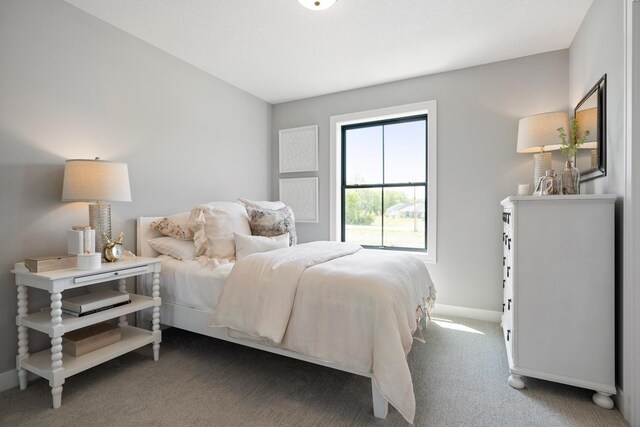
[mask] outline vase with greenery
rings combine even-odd
[[[580,176],[580,172],[574,165],[575,160],[578,150],[584,143],[590,132],[586,129],[580,136],[576,118],[570,119],[570,127],[568,136],[563,127],[558,128],[559,137],[562,143],[560,150],[567,158],[564,169],[560,178],[560,194],[565,195],[570,195],[579,194],[580,190],[579,184]]]

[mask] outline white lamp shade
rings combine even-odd
[[[62,201],[131,201],[131,196],[127,164],[99,160],[74,159],[66,161],[65,166]]]
[[[551,112],[531,116],[520,119],[518,128],[517,153],[534,153],[546,151],[558,150],[561,146],[561,142],[557,129],[563,127],[568,136],[569,128],[568,114],[564,112]]]
[[[298,0],[300,4],[307,8],[311,10],[323,10],[328,8],[335,4],[336,0]]]

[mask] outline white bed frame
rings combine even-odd
[[[355,370],[347,367],[318,360],[298,353],[248,340],[233,338],[228,335],[227,328],[216,328],[207,326],[213,312],[162,301],[160,309],[160,320],[161,324],[178,328],[219,339],[292,358],[370,378],[371,380],[373,407],[374,416],[383,419],[387,417],[388,409],[388,402],[380,393],[372,378],[372,373]],[[137,221],[137,255],[142,256],[154,257],[160,255],[146,243],[150,239],[162,236],[158,231],[150,229],[150,224],[163,217],[139,217]],[[162,285],[160,291],[162,296]]]

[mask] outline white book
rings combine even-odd
[[[75,312],[80,314],[86,312],[97,310],[101,308],[129,301],[130,297],[128,293],[123,293],[116,290],[104,290],[102,291],[94,292],[66,299],[62,299],[62,310]]]

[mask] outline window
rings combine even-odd
[[[436,262],[436,123],[436,100],[420,103],[330,117],[331,128],[330,163],[331,168],[330,199],[331,206],[330,227],[331,239],[357,243],[365,247],[387,250],[402,250],[416,252],[424,261]]]
[[[425,198],[427,183],[427,115],[360,123],[342,127],[342,193],[342,221],[341,240],[360,244],[367,247],[419,250],[426,250],[428,236],[426,232]]]

